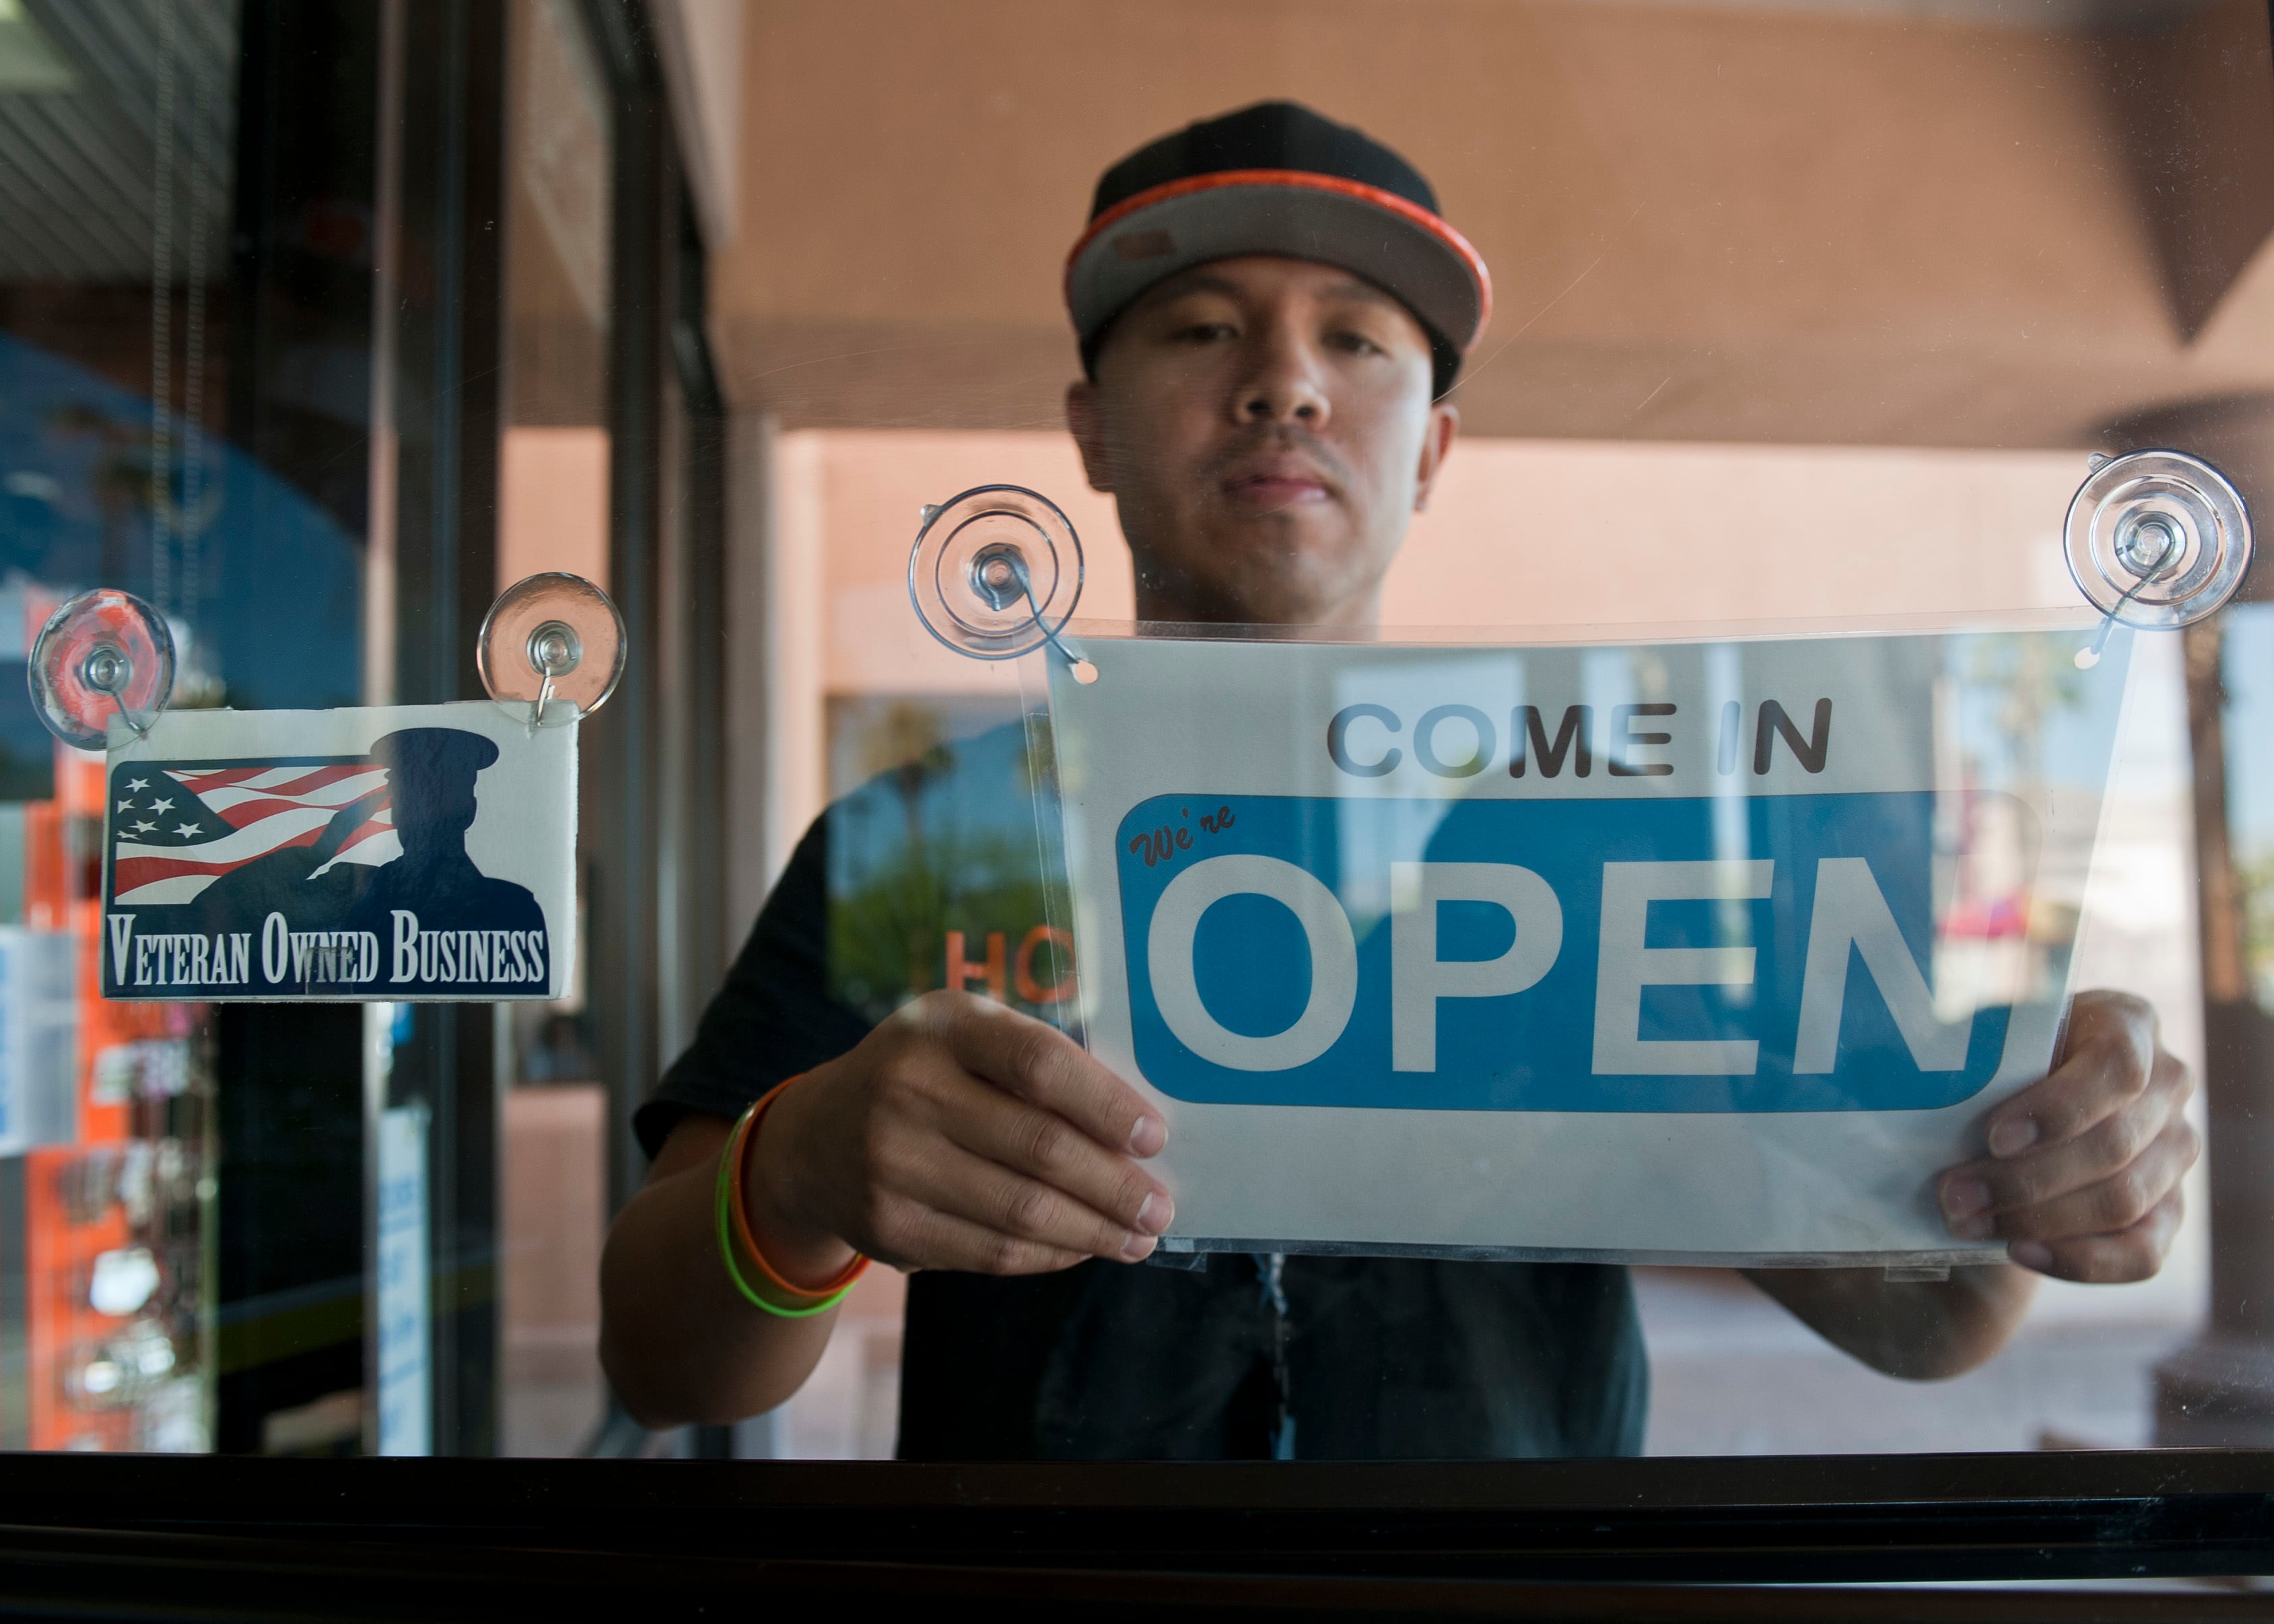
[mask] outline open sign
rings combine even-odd
[[[1178,1200],[1169,1247],[1630,1259],[1945,1262],[1998,1250],[1951,1239],[1932,1198],[1934,1175],[1978,1152],[1984,1109],[2044,1073],[2055,1049],[2122,703],[2128,633],[2088,673],[2075,665],[2073,629],[1992,630],[1615,645],[1374,644],[1155,637],[1083,640],[1098,680],[1050,680],[1061,816],[1070,922],[1081,956],[1080,1029],[1096,1054],[1151,1097],[1171,1125],[1158,1166]]]
[[[1949,1105],[1978,1091],[1999,1067],[2008,1010],[1983,1001],[1996,993],[1946,960],[1937,985],[1932,793],[1787,796],[1736,802],[1736,827],[1712,800],[1412,802],[1240,796],[1208,814],[1222,829],[1148,864],[1136,842],[1144,831],[1186,827],[1192,798],[1157,797],[1129,813],[1120,876],[1138,1063],[1147,1080],[1176,1097],[1204,1101],[1507,1110],[1774,1111],[1924,1109]]]

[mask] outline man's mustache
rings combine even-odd
[[[1216,485],[1242,471],[1243,465],[1269,455],[1294,453],[1311,464],[1337,492],[1348,488],[1348,466],[1323,440],[1297,425],[1274,425],[1244,432],[1205,464],[1203,471],[1209,483]]]

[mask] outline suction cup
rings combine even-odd
[[[109,718],[123,716],[138,737],[144,735],[167,704],[174,685],[176,657],[172,636],[162,617],[147,602],[121,590],[100,589],[71,598],[49,616],[33,646],[27,666],[27,683],[35,711],[53,735],[73,748],[96,752],[106,748]]]
[[[2068,508],[2065,526],[2067,560],[2073,577],[2085,598],[2110,620],[2141,628],[2174,628],[2192,624],[2212,614],[2235,595],[2254,554],[2253,530],[2247,506],[2234,486],[2213,466],[2190,454],[2149,448],[2097,462]]]
[[[550,572],[525,577],[500,596],[486,616],[478,638],[477,665],[490,696],[514,714],[538,726],[561,726],[590,715],[602,706],[615,689],[624,666],[628,644],[624,622],[612,599],[596,585],[571,573]]]
[[[975,487],[924,511],[923,523],[911,552],[907,580],[911,600],[922,624],[941,643],[973,658],[994,661],[1018,658],[1050,643],[1072,615],[1082,587],[1083,560],[1078,537],[1064,512],[1039,493],[1011,485]]]

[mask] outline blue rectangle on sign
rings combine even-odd
[[[1171,1096],[1197,1102],[1457,1109],[1655,1112],[1883,1110],[1944,1108],[1978,1093],[2001,1062],[2011,1004],[1937,982],[1936,885],[1965,865],[1930,793],[1708,798],[1394,800],[1163,795],[1141,803],[1123,820],[1116,843],[1135,1053],[1145,1079]],[[2022,953],[2026,898],[2017,888],[2002,898],[1963,899],[1971,947],[1985,938]],[[2015,850],[2036,844],[2007,820]]]

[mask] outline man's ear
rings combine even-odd
[[[1065,398],[1065,409],[1068,429],[1076,444],[1089,486],[1096,491],[1110,493],[1113,491],[1105,449],[1095,383],[1083,377],[1068,384]]]
[[[1415,512],[1424,511],[1457,433],[1459,420],[1458,408],[1441,402],[1433,405],[1419,457],[1414,506]]]

